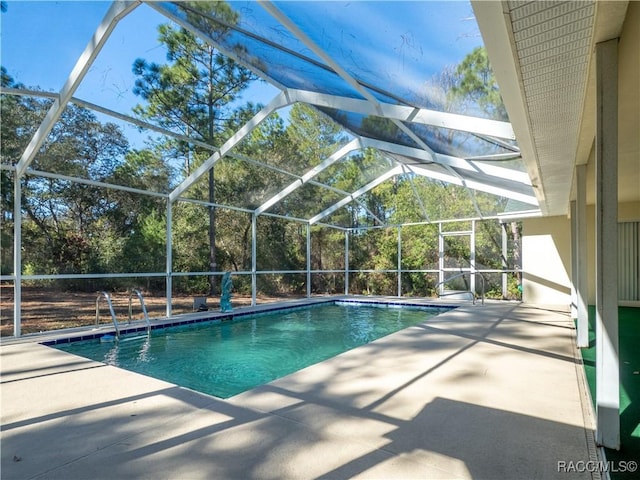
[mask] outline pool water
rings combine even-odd
[[[207,322],[154,330],[148,336],[112,343],[102,343],[98,340],[88,340],[55,345],[61,350],[153,377],[221,398],[227,398],[296,371],[415,324],[420,323],[447,310],[433,307],[409,308],[385,308],[337,303],[292,310],[285,310],[267,314],[258,314],[227,322]]]

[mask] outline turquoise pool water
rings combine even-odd
[[[258,386],[415,324],[420,323],[447,310],[433,307],[418,308],[371,306],[338,303],[291,310],[284,310],[268,314],[259,314],[228,322],[208,322],[153,330],[148,337],[111,343],[101,343],[99,339],[74,342],[54,346],[61,350],[160,379],[218,397],[226,398]]]

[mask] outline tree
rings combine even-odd
[[[499,120],[508,121],[508,117],[495,76],[491,67],[486,50],[481,46],[469,53],[456,69],[459,79],[451,91],[451,97],[454,101],[464,99],[471,100],[481,108],[489,117]],[[510,222],[510,231],[515,248],[512,268],[520,268],[520,225],[516,222]],[[518,274],[517,278],[520,283],[520,275]],[[507,259],[502,259],[507,263]]]
[[[24,259],[35,271],[44,273],[93,272],[99,270],[96,251],[92,246],[92,239],[105,234],[95,227],[109,211],[118,207],[111,197],[110,192],[96,186],[59,179],[27,175],[23,180],[23,195],[22,207],[26,215],[23,239],[25,247]],[[32,167],[36,170],[48,171],[74,177],[103,182],[109,178],[128,149],[128,144],[117,126],[98,122],[94,114],[86,109],[69,104],[54,126],[43,147],[33,160]],[[111,223],[112,228],[119,227]]]
[[[219,18],[227,24],[235,24],[240,16],[225,2],[184,2],[177,7],[184,9],[187,20],[212,39],[212,43],[205,42],[184,28],[177,29],[170,24],[159,25],[159,40],[167,49],[167,64],[161,65],[138,59],[134,62],[133,71],[138,78],[135,83],[134,93],[144,99],[146,103],[135,107],[134,112],[167,128],[176,129],[193,138],[214,145],[221,145],[225,134],[225,125],[234,114],[232,105],[239,97],[241,93],[255,77],[251,72],[217,50],[214,44],[223,40],[229,33],[229,27],[213,21],[209,21],[207,17]],[[215,207],[209,206],[209,268],[215,272],[217,265],[216,254]],[[210,153],[182,143],[180,147],[187,160],[187,171],[192,157],[198,161],[208,157]],[[208,202],[215,203],[214,168],[209,171]],[[215,276],[210,276],[210,294],[215,294]]]
[[[99,251],[94,240],[109,235],[108,228],[117,232],[119,225],[112,223],[106,226],[102,222],[109,212],[119,207],[109,194],[97,186],[61,179],[56,179],[27,173],[20,181],[23,194],[21,201],[22,210],[23,270],[28,273],[95,273],[100,271]],[[117,126],[98,122],[94,114],[83,108],[69,103],[31,164],[32,169],[101,182],[107,181],[122,160],[129,146]],[[50,107],[50,101],[31,97],[5,95],[2,100],[3,127],[1,132],[2,162],[17,163],[25,147]],[[8,269],[10,252],[6,251],[13,224],[13,176],[2,170],[2,200],[3,272]],[[3,70],[2,85],[20,86]]]
[[[423,95],[415,101],[421,106],[439,111],[508,121],[507,113],[502,101],[496,80],[490,65],[486,51],[482,46],[471,51],[458,65],[448,65],[441,72],[425,82]],[[462,157],[496,153],[494,145],[468,133],[455,130],[415,124],[412,128],[437,152]]]
[[[27,173],[22,179],[23,239],[23,270],[29,273],[79,273],[164,271],[165,246],[164,241],[166,204],[154,197],[62,179],[55,179]],[[35,157],[31,166],[35,170],[51,172],[93,181],[129,186],[138,189],[168,193],[172,171],[157,152],[147,150],[130,152],[126,141],[117,125],[99,122],[91,111],[69,104],[47,138],[42,148]],[[50,107],[51,100],[36,97],[3,95],[1,104],[3,127],[0,131],[2,162],[15,164]],[[11,271],[13,216],[13,173],[2,169],[2,273]],[[2,85],[22,87],[2,68]],[[80,288],[90,287],[86,282],[81,282]]]
[[[0,128],[0,156],[3,164],[15,164],[19,161],[23,151],[42,120],[46,111],[53,101],[46,99],[39,99],[32,97],[7,95],[2,94],[0,105],[0,116],[2,120],[2,128]],[[13,176],[6,170],[0,170],[0,196],[3,215],[3,227],[6,222],[12,223],[13,207]],[[3,87],[25,88],[23,84],[17,83],[4,67],[0,67],[0,82]]]
[[[143,195],[126,191],[115,190],[109,194],[111,199],[117,207],[108,211],[105,220],[118,229],[114,232],[115,244],[121,244],[121,248],[112,249],[108,243],[99,251],[104,252],[112,251],[112,256],[102,258],[105,265],[109,265],[109,271],[118,271],[123,268],[128,272],[155,272],[164,271],[166,267],[166,201],[155,196]],[[161,157],[160,152],[152,150],[134,150],[128,152],[123,161],[114,171],[109,180],[110,183],[125,185],[142,190],[164,193],[169,192],[172,173],[170,165]],[[146,288],[161,287],[160,283],[152,285],[152,281],[148,277]]]
[[[0,131],[0,155],[2,164],[16,163],[19,159],[21,144],[19,137],[16,133],[18,129],[28,123],[29,117],[23,114],[28,110],[23,107],[24,99],[2,94],[0,103],[2,123]],[[5,274],[11,273],[13,268],[13,219],[14,199],[13,176],[8,170],[0,170],[0,209],[1,213],[0,222],[0,273]],[[0,67],[0,84],[4,87],[18,86],[4,68]],[[24,129],[28,130],[28,126]]]
[[[477,47],[465,57],[455,70],[455,80],[449,91],[449,100],[457,102],[473,103],[491,118],[499,120],[508,121],[508,116],[502,100],[497,82],[489,61],[485,47]]]

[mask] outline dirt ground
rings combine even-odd
[[[21,299],[22,317],[21,334],[33,333],[73,327],[96,325],[96,305],[97,293],[73,292],[27,288],[23,287]],[[13,336],[13,316],[14,294],[13,288],[2,285],[0,289],[0,336]],[[114,310],[119,322],[128,322],[129,293],[124,292],[110,293]],[[166,297],[151,295],[144,293],[144,301],[150,318],[166,316]],[[175,315],[193,312],[194,296],[172,296],[172,314]],[[111,324],[111,319],[106,300],[100,299],[100,324]],[[233,295],[231,300],[233,306],[251,305],[251,296]],[[134,295],[132,303],[132,316],[134,320],[143,318],[141,307],[138,299]],[[261,296],[256,300],[261,304],[285,299],[281,297]],[[219,298],[207,298],[207,306],[212,310],[219,310]]]

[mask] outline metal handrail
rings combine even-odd
[[[96,301],[96,327],[99,327],[100,315],[99,304],[100,300],[103,296],[106,300],[108,305],[113,323],[115,328],[116,338],[119,338],[120,334],[118,322],[117,320],[109,293],[105,291],[101,291],[98,295]]]
[[[151,327],[148,314],[144,300],[141,292],[137,289],[132,289],[130,292],[128,306],[128,320],[130,325],[132,318],[132,299],[135,292],[140,302],[147,328],[147,332],[150,332]]]
[[[484,305],[485,291],[485,280],[483,274],[480,272],[461,272],[438,283],[433,287],[436,289],[436,293],[438,291],[438,287],[445,284],[449,281],[456,278],[469,274],[470,275],[474,274],[479,275],[482,281],[481,298],[481,304]],[[468,290],[468,292],[472,294],[473,300],[473,304],[476,305],[476,295],[474,291]],[[443,294],[438,293],[438,297],[447,296]]]

